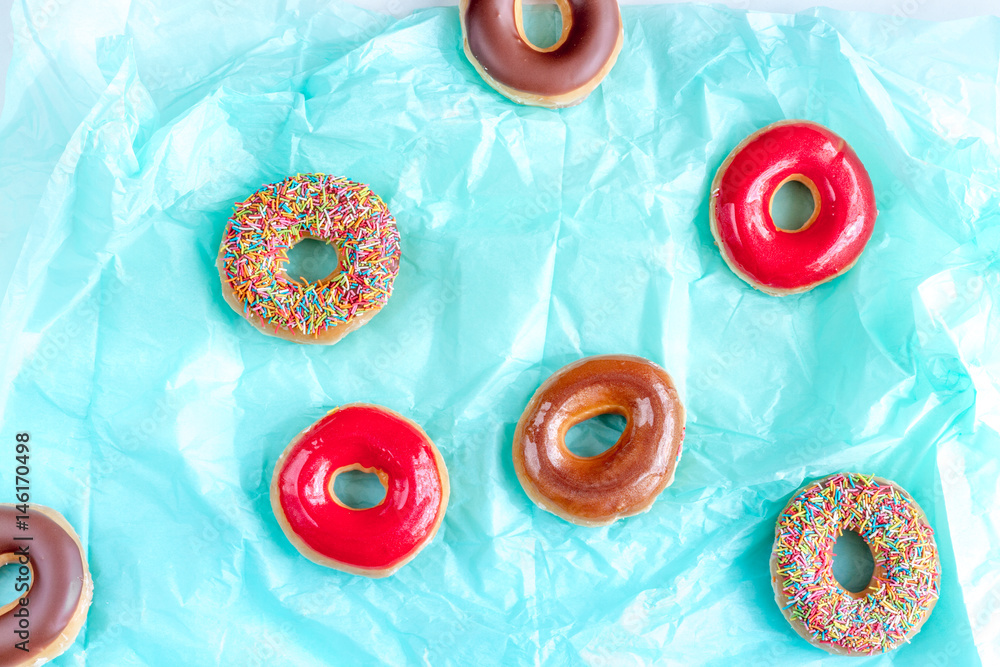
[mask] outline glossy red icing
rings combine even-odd
[[[715,232],[722,251],[735,270],[763,287],[782,291],[803,291],[845,272],[858,259],[872,233],[877,212],[872,183],[861,161],[845,141],[827,128],[807,121],[791,121],[774,124],[753,135],[734,150],[722,167],[713,184],[712,198]],[[771,198],[786,180],[800,180],[801,176],[814,184],[818,210],[811,224],[795,232],[776,228],[770,213]]]
[[[443,489],[431,441],[411,422],[392,412],[370,405],[351,405],[331,412],[304,433],[285,457],[278,479],[280,504],[291,528],[309,547],[324,556],[358,568],[383,569],[402,561],[421,546],[435,530],[442,503]],[[384,501],[370,509],[351,509],[336,503],[329,492],[334,471],[354,464],[384,472],[387,489]]]

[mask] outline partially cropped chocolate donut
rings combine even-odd
[[[554,108],[567,107],[579,103],[596,88],[614,65],[622,44],[623,29],[617,0],[556,0],[562,15],[562,34],[554,45],[547,48],[535,47],[527,38],[523,30],[521,0],[461,0],[460,13],[466,54],[483,79],[499,92],[517,103]]]
[[[637,356],[607,355],[586,358],[564,367],[544,382],[531,399],[520,419],[514,436],[513,455],[516,474],[529,497],[542,508],[576,524],[588,526],[608,525],[618,519],[647,511],[661,491],[673,481],[676,466],[681,454],[685,415],[683,406],[669,374],[654,363]],[[617,443],[605,452],[593,457],[580,457],[570,452],[565,445],[565,435],[571,427],[595,416],[610,413],[625,416],[627,424]]]
[[[16,599],[0,608],[0,667],[43,664],[66,651],[74,642],[86,619],[93,595],[93,583],[79,538],[64,517],[53,509],[39,505],[19,506],[0,503],[0,524],[6,528],[0,532],[0,565],[15,564],[20,570],[15,589]]]

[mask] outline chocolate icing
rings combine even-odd
[[[28,644],[29,653],[14,647],[21,640],[15,632],[19,630],[19,619],[13,615],[22,607],[18,605],[0,617],[0,667],[11,667],[36,658],[40,652],[55,642],[72,620],[84,590],[86,566],[79,546],[74,537],[49,516],[29,506],[28,530],[20,531],[15,528],[16,516],[21,514],[13,505],[0,505],[0,554],[13,554],[26,545],[32,576],[31,588],[20,596],[28,598],[30,640]],[[30,537],[32,540],[15,540],[14,537]]]
[[[541,52],[524,41],[517,29],[515,0],[469,0],[464,16],[467,42],[470,51],[489,75],[503,85],[528,93],[545,96],[564,94],[580,88],[596,77],[614,54],[622,29],[617,0],[566,0],[571,18],[571,26],[563,41],[553,51]]]

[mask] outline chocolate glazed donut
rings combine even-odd
[[[617,0],[556,0],[562,15],[562,35],[552,47],[538,48],[529,42],[523,30],[521,0],[460,0],[460,13],[466,54],[484,80],[499,92],[517,103],[555,108],[572,106],[582,101],[603,79],[613,66],[620,50],[623,38],[623,29]]]
[[[2,504],[0,510],[0,564],[16,564],[29,567],[31,579],[28,591],[18,591],[19,597],[0,609],[0,667],[41,664],[63,653],[75,640],[86,618],[92,598],[93,584],[79,539],[70,524],[56,511],[39,505],[29,505],[27,530],[15,531],[17,519],[24,516],[14,505]],[[26,651],[16,646],[26,638],[18,633],[23,631],[25,618],[28,625]],[[16,537],[31,537],[19,541]]]
[[[647,511],[661,491],[672,482],[681,451],[684,431],[684,410],[670,376],[658,366],[643,358],[623,355],[606,355],[586,358],[566,366],[546,380],[533,396],[520,419],[514,436],[513,457],[516,474],[529,497],[542,508],[573,523],[588,526],[608,525],[618,519]],[[565,446],[565,435],[572,426],[598,415],[616,413],[627,418],[627,424],[617,443],[605,452],[593,457],[575,456]]]

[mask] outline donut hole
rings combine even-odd
[[[834,579],[848,592],[857,594],[865,592],[871,584],[875,568],[874,558],[869,546],[862,536],[853,530],[845,530],[838,538],[834,546],[832,567]]]
[[[288,250],[286,254],[287,259],[284,268],[286,275],[291,279],[298,282],[316,282],[333,276],[340,268],[339,255],[335,246],[330,243],[315,238],[303,238]]]
[[[0,596],[0,615],[5,614],[17,606],[21,598],[27,596],[33,583],[33,569],[30,562],[26,565],[19,563],[17,555],[11,553],[0,555],[0,591],[4,592]],[[26,584],[28,588],[23,588]]]
[[[564,38],[565,18],[564,13],[565,9],[562,3],[554,0],[527,0],[521,3],[519,28],[524,41],[537,50],[544,52],[553,50],[559,46]]]
[[[817,202],[815,186],[803,177],[793,177],[785,180],[777,189],[770,202],[770,212],[773,223],[778,230],[794,232],[803,230],[813,221],[817,212]]]
[[[569,452],[575,456],[583,458],[590,458],[598,456],[612,448],[618,441],[627,426],[627,421],[625,417],[616,413],[609,413],[596,416],[579,423],[570,428],[564,439],[565,445]]]
[[[333,500],[339,504],[350,509],[361,510],[368,509],[378,506],[384,501],[387,491],[387,481],[383,472],[374,469],[357,466],[352,466],[336,471],[331,479],[330,488],[330,494]]]

